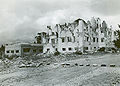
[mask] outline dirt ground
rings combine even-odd
[[[120,53],[119,55],[115,54],[107,54],[103,55],[96,55],[95,57],[91,55],[90,56],[89,58],[81,58],[58,62],[54,64],[54,63],[49,64],[51,65],[46,65],[38,67],[26,67],[28,68],[11,67],[3,69],[0,72],[0,86],[120,86]],[[103,64],[107,66],[102,67],[101,65]],[[110,66],[111,64],[115,66]],[[89,63],[89,66],[85,66],[88,65]],[[67,64],[69,65],[64,65]],[[2,68],[1,66],[0,69]],[[81,65],[82,63],[82,67]],[[2,67],[2,64],[1,65]]]

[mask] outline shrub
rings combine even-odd
[[[115,47],[120,48],[120,30],[116,30],[115,32],[117,37],[117,39],[113,41],[115,46]]]
[[[98,51],[102,51],[105,52],[105,47],[101,47],[103,48],[98,49]]]
[[[113,48],[111,48],[113,52],[115,52],[116,54],[117,50],[118,49]]]
[[[81,51],[77,51],[73,54],[82,55],[82,52]]]
[[[57,51],[53,54],[56,56],[60,55],[60,52]]]

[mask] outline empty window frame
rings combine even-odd
[[[72,42],[72,41],[71,37],[67,37],[68,42]]]
[[[33,53],[36,53],[37,51],[37,49],[33,49]]]
[[[19,53],[19,50],[16,50],[16,53]]]
[[[53,33],[52,31],[52,35],[55,35],[54,31]]]
[[[73,48],[76,50],[78,50],[78,47]]]
[[[6,50],[6,53],[10,53],[9,49],[7,52]]]
[[[11,50],[11,53],[14,53],[14,50]]]
[[[99,41],[97,37],[97,43]]]
[[[87,41],[89,41],[89,37],[87,37]]]
[[[104,38],[101,38],[101,42],[104,42]]]
[[[23,52],[28,53],[26,52],[30,52],[30,48],[23,48]]]
[[[65,37],[60,38],[62,39],[62,42],[65,42]]]
[[[95,37],[93,37],[93,42],[95,42]]]
[[[84,47],[84,50],[88,50],[88,47]]]
[[[55,39],[51,39],[51,43],[54,44],[55,44]]]
[[[57,47],[55,50],[58,51]]]
[[[48,44],[50,39],[48,37],[47,42]]]
[[[48,51],[50,51],[49,47],[47,50]]]
[[[67,49],[70,51],[73,49],[71,47]]]
[[[66,51],[66,48],[62,48],[63,51]]]

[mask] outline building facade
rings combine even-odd
[[[21,43],[17,43],[13,44],[9,44],[5,45],[5,55],[9,56],[9,57],[14,55],[21,56],[22,57],[36,54],[43,53],[43,45],[37,44]]]
[[[101,19],[100,18],[96,18],[92,17],[91,20],[87,21],[87,22],[82,19],[78,19],[71,23],[60,24],[56,24],[54,27],[48,26],[47,27],[47,32],[42,32],[38,33],[36,37],[35,36],[36,42],[36,44],[31,44],[27,43],[27,44],[22,43],[6,45],[5,48],[5,55],[11,56],[12,55],[17,55],[21,56],[30,55],[41,53],[56,53],[54,52],[67,53],[79,52],[86,53],[92,53],[96,51],[101,48],[112,48],[114,47],[113,40],[117,39],[116,38],[115,31],[112,30],[112,26],[108,27],[108,26],[105,21],[101,21]]]
[[[105,21],[101,21],[101,19],[99,18],[94,18],[93,16],[91,20],[86,22],[82,19],[78,19],[71,23],[67,23],[60,25],[62,24],[56,24],[55,27],[47,26],[48,32],[42,32],[38,34],[37,38],[37,42],[38,44],[38,40],[43,42],[39,43],[44,45],[43,52],[43,53],[47,53],[48,52],[53,53],[57,51],[59,51],[61,53],[69,53],[78,51],[85,52],[94,52],[101,48],[112,47],[114,47],[112,41],[113,41],[115,37],[114,32],[112,29],[112,27],[108,27],[108,26]],[[39,39],[39,35],[40,37],[42,39]],[[42,41],[43,40],[45,41]]]

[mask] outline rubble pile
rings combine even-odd
[[[83,55],[71,54],[61,54],[57,56],[54,57],[58,60],[57,61],[61,62],[62,61],[66,61],[73,60],[81,58],[87,58],[88,56],[87,55]]]
[[[67,61],[78,59],[83,58],[88,58],[92,56],[93,58],[93,55],[82,55],[71,53],[73,54],[69,53],[64,54],[66,53],[57,55],[51,54],[41,54],[29,56],[21,57],[17,57],[16,59],[16,57],[12,59],[7,58],[1,59],[0,64],[1,69],[0,67],[0,69],[1,71],[6,69],[11,68],[15,69],[16,68],[31,67],[37,67],[50,65],[56,63]],[[98,57],[98,52],[97,55]]]

